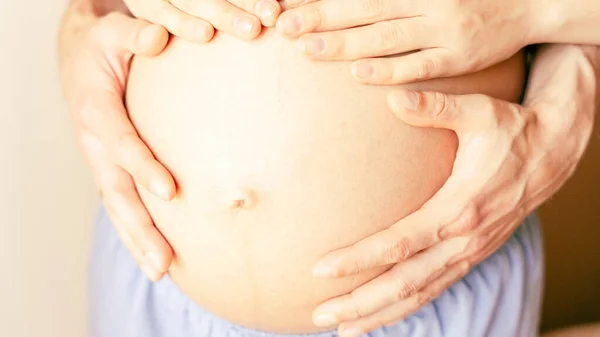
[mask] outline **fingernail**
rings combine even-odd
[[[363,333],[362,329],[358,328],[360,327],[353,326],[355,327],[344,328],[340,333],[340,337],[360,337]]]
[[[335,271],[331,266],[329,263],[323,262],[319,262],[314,266],[313,271],[313,276],[321,278],[332,278],[336,277],[336,275]]]
[[[267,21],[273,18],[274,15],[277,10],[277,8],[275,5],[268,1],[260,1],[256,4],[255,9],[256,15],[263,21]]]
[[[317,326],[321,327],[325,327],[335,325],[339,322],[338,321],[334,315],[330,314],[323,314],[316,316],[313,321],[313,323]]]
[[[150,279],[150,280],[155,281],[159,280],[161,274],[150,265],[146,262],[140,266],[145,275]]]
[[[304,50],[305,54],[310,55],[317,55],[323,53],[326,47],[326,42],[324,38],[320,37],[310,37],[302,39],[302,41],[304,45]]]
[[[158,272],[162,272],[162,269],[159,256],[155,253],[150,251],[147,251],[145,256],[146,260],[146,264],[150,265],[154,269]]]
[[[282,33],[288,35],[293,35],[300,32],[302,30],[303,26],[302,20],[301,20],[300,16],[296,15],[290,15],[292,16],[285,17],[281,22],[280,27]]]
[[[164,184],[159,181],[154,181],[150,183],[150,185],[149,189],[151,193],[164,200],[170,200],[170,192],[168,188]]]
[[[419,105],[419,96],[416,92],[408,90],[402,90],[395,93],[391,96],[391,106],[398,108],[404,108],[410,111],[416,111]]]
[[[239,16],[234,19],[234,26],[237,31],[241,34],[242,34],[246,35],[251,33],[254,27],[254,21],[251,19],[245,16]]]
[[[372,78],[374,74],[374,68],[370,62],[358,62],[354,64],[353,71],[355,76],[359,79],[363,79],[363,80]]]

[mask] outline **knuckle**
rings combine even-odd
[[[109,176],[100,183],[99,189],[103,191],[104,197],[108,200],[115,200],[125,195],[124,190],[122,184],[120,184],[119,180]]]
[[[417,290],[417,288],[414,283],[405,280],[401,278],[397,278],[395,279],[396,285],[396,296],[395,300],[397,301],[405,299],[409,297],[414,294]]]
[[[425,305],[431,301],[432,300],[432,296],[429,292],[425,291],[423,291],[415,294],[414,299],[415,310]]]
[[[473,201],[467,205],[463,211],[459,216],[457,220],[458,224],[458,230],[456,234],[459,235],[475,230],[478,227],[482,220],[480,209],[476,203]]]
[[[387,248],[385,250],[385,262],[390,263],[396,263],[403,260],[407,259],[410,255],[410,244],[409,240],[405,237],[399,237],[401,238],[392,240],[387,244]]]
[[[416,76],[418,80],[426,80],[432,78],[434,74],[437,69],[437,65],[435,61],[431,58],[427,58],[422,61],[418,66],[416,70]]]
[[[386,12],[387,4],[387,0],[358,0],[360,13],[363,13],[364,17],[368,19],[375,19],[381,17]]]
[[[352,262],[351,265],[353,273],[356,274],[362,273],[365,269],[365,267],[359,260],[355,258]]]
[[[401,29],[394,23],[387,21],[376,23],[374,26],[378,33],[377,40],[378,41],[380,50],[384,52],[390,52],[398,48],[400,44],[403,37]]]
[[[451,113],[451,105],[449,97],[445,94],[438,92],[432,92],[433,109],[433,113],[435,117],[445,116]]]
[[[498,108],[495,100],[490,97],[483,95],[478,95],[479,99],[478,106],[482,107],[480,108],[482,120],[487,128],[495,130],[499,128],[503,114],[498,114]]]
[[[357,290],[350,292],[350,298],[353,312],[356,319],[362,318],[367,316],[368,313],[364,311],[360,304],[358,303],[360,303],[359,299],[357,295]]]
[[[313,29],[318,31],[322,30],[324,26],[326,21],[326,17],[324,12],[315,6],[314,8],[311,8],[309,14],[308,12],[308,16],[310,19],[311,25]]]
[[[488,112],[488,113],[495,114],[497,110],[497,106],[496,102],[492,97],[484,95],[480,95],[479,97],[481,100],[481,105],[484,110]]]

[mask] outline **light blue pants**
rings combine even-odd
[[[377,330],[367,335],[374,337],[537,337],[543,282],[543,257],[541,236],[538,218],[531,214],[499,250],[475,268],[438,298],[415,314],[394,326]],[[186,297],[168,277],[157,283],[150,282],[142,273],[114,230],[105,212],[102,208],[95,228],[92,250],[90,276],[90,337],[299,337],[332,337],[338,335],[333,331],[315,334],[287,335],[258,331],[234,325],[203,310]]]

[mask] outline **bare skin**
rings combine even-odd
[[[157,226],[174,249],[175,258],[169,272],[174,281],[196,303],[231,322],[267,331],[301,333],[330,329],[313,325],[312,310],[322,301],[348,292],[388,268],[384,267],[343,279],[331,280],[314,278],[311,273],[312,265],[325,253],[367,236],[416,209],[437,190],[449,175],[456,148],[455,139],[451,133],[407,127],[386,108],[386,87],[365,86],[352,80],[347,63],[313,62],[297,52],[296,44],[268,28],[257,40],[240,41],[227,34],[218,34],[209,44],[199,45],[175,39],[159,57],[134,59],[127,89],[127,105],[130,117],[141,137],[158,159],[173,174],[179,191],[172,201],[164,202],[140,189],[142,198]],[[508,62],[483,72],[464,77],[425,82],[409,87],[457,93],[481,92],[516,102],[522,93],[523,55],[517,55]]]

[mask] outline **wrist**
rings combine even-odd
[[[569,6],[569,2],[562,0],[529,0],[529,15],[532,28],[532,34],[530,43],[533,44],[560,42],[560,35],[561,31],[567,24],[568,17],[566,14],[568,10],[565,6]]]

